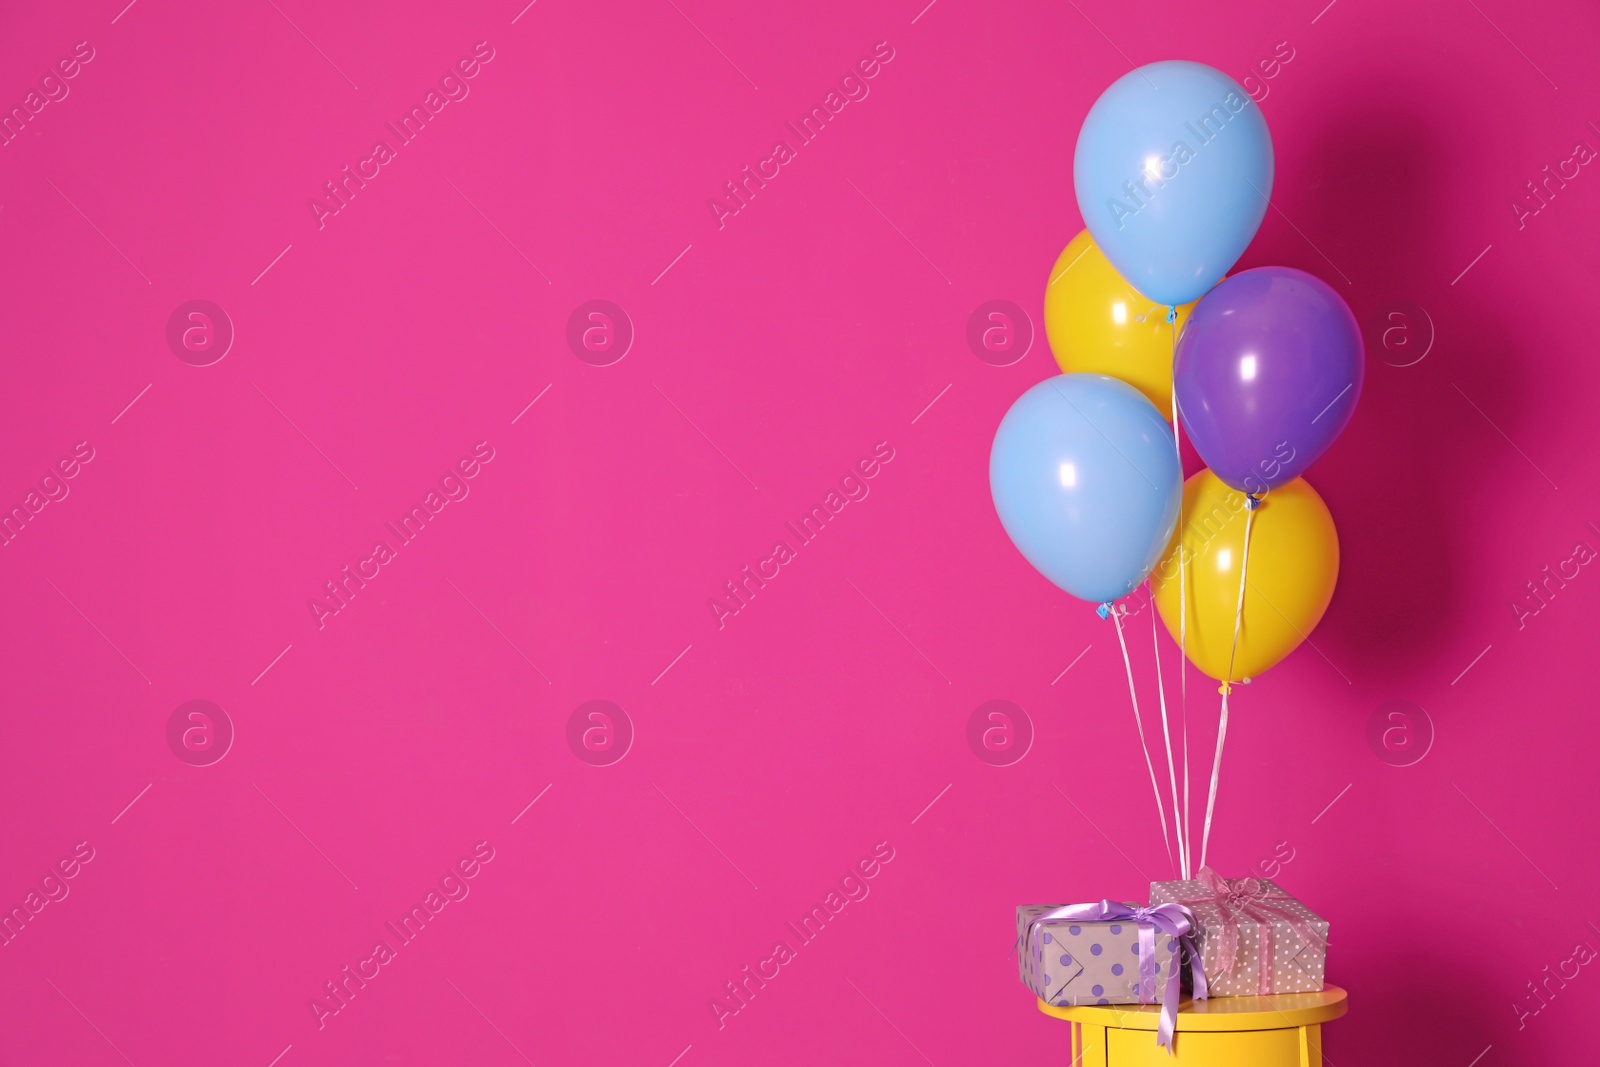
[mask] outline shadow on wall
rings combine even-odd
[[[1520,405],[1520,382],[1500,380],[1511,345],[1493,301],[1469,300],[1452,288],[1443,250],[1460,246],[1438,205],[1448,200],[1436,193],[1452,177],[1444,148],[1450,134],[1439,117],[1407,109],[1399,92],[1392,106],[1349,114],[1331,112],[1325,124],[1308,134],[1314,145],[1303,173],[1282,173],[1274,201],[1295,224],[1278,223],[1252,262],[1287,262],[1324,277],[1346,298],[1361,325],[1366,346],[1366,375],[1362,398],[1349,428],[1307,477],[1330,502],[1344,551],[1336,596],[1317,637],[1334,662],[1347,663],[1358,682],[1413,675],[1444,649],[1456,618],[1462,567],[1462,534],[1470,520],[1479,473],[1463,460],[1463,443],[1490,429],[1457,389],[1495,378],[1494,409],[1513,418]],[[1352,98],[1329,87],[1329,98]]]
[[[1324,1028],[1324,1042],[1333,1063],[1469,1064],[1514,1015],[1508,1006],[1502,1016],[1486,1011],[1485,997],[1464,997],[1461,990],[1486,990],[1505,978],[1489,962],[1464,948],[1457,952],[1446,943],[1420,937],[1383,958],[1369,958],[1350,1015]]]

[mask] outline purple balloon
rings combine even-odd
[[[1174,383],[1181,421],[1199,456],[1224,483],[1248,493],[1261,493],[1295,479],[1326,451],[1353,414],[1364,378],[1364,349],[1357,321],[1341,297],[1321,279],[1292,268],[1274,266],[1250,269],[1224,280],[1202,298],[1185,324],[1175,352]]]

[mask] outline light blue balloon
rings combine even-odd
[[[1078,373],[1051,377],[1032,387],[1013,404],[997,429],[990,457],[991,492],[1001,523],[1024,557],[1048,579],[1072,595],[1096,603],[1119,600],[1143,582],[1169,544],[1178,519],[1182,481],[1172,431],[1157,409],[1131,385],[1105,375]]]
[[[1259,107],[1235,80],[1205,64],[1175,60],[1148,64],[1118,79],[1093,105],[1079,134],[1074,159],[1074,182],[1080,212],[1095,242],[1125,279],[1154,302],[1176,306],[1200,298],[1233,266],[1253,238],[1267,209],[1275,172],[1271,136]]]

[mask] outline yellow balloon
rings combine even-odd
[[[1339,567],[1339,544],[1332,517],[1322,499],[1302,477],[1263,495],[1251,525],[1247,579],[1237,650],[1229,670],[1243,554],[1247,507],[1244,494],[1226,485],[1208,469],[1189,477],[1184,490],[1182,538],[1187,625],[1187,657],[1204,673],[1222,682],[1252,678],[1273,666],[1295,649],[1320,621],[1333,595]],[[1178,534],[1150,578],[1159,613],[1175,641],[1179,638],[1180,596]]]
[[[1122,278],[1085,230],[1072,239],[1052,268],[1044,302],[1044,322],[1049,343],[1063,373],[1088,372],[1111,375],[1136,387],[1163,413],[1170,416],[1174,328],[1180,331],[1195,303],[1178,306],[1174,324],[1166,322],[1167,306],[1153,303]]]

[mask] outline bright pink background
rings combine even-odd
[[[1593,677],[1600,580],[1586,567],[1519,628],[1513,600],[1582,542],[1597,549],[1593,341],[1600,173],[1588,166],[1520,229],[1510,200],[1581,141],[1600,147],[1600,18],[1590,5],[1457,0],[994,7],[955,0],[772,6],[706,0],[394,5],[106,3],[14,9],[0,38],[0,105],[9,108],[82,39],[96,56],[0,155],[1,503],[9,509],[79,440],[96,456],[0,555],[6,723],[0,904],[12,908],[81,840],[96,856],[0,955],[0,1061],[90,1064],[638,1064],[1065,1063],[1066,1028],[1037,1014],[1008,954],[1016,903],[1141,896],[1165,863],[1109,628],[1033,572],[1004,538],[987,496],[987,447],[1008,403],[1054,369],[1038,320],[1047,270],[1078,227],[1069,157],[1085,109],[1131,63],[1193,57],[1243,78],[1283,40],[1295,50],[1263,99],[1279,158],[1273,211],[1241,265],[1290,264],[1337,284],[1369,331],[1368,386],[1350,431],[1310,475],[1340,524],[1345,570],[1315,641],[1238,696],[1212,859],[1233,874],[1292,849],[1279,880],[1332,922],[1329,978],[1351,990],[1352,1013],[1326,1033],[1332,1063],[1584,1063],[1600,976],[1583,971],[1520,1030],[1512,1003],[1581,941],[1600,948]],[[497,453],[457,502],[320,631],[306,602],[482,439]],[[870,89],[720,231],[706,203],[881,40],[895,50]],[[321,1030],[307,1002],[480,840],[496,850],[471,887]],[[881,440],[896,456],[829,528],[720,631],[706,603]],[[321,231],[305,204],[481,40],[496,58]],[[707,1004],[881,840],[896,856],[822,935],[720,1030]],[[194,368],[167,350],[167,316],[192,297],[226,308],[238,337],[221,363]],[[595,368],[567,349],[567,316],[596,297],[625,307],[638,338],[621,363]],[[1021,763],[993,768],[967,748],[967,718],[990,698],[1018,702],[1038,734]],[[966,347],[967,316],[991,298],[1025,307],[1037,340],[1016,365],[991,367]],[[238,734],[222,762],[190,767],[167,747],[167,718],[191,698],[221,704]],[[568,749],[568,716],[596,697],[622,705],[638,736],[621,763],[591,767]],[[1393,699],[1425,708],[1437,740],[1420,764],[1391,767],[1367,743],[1368,718]],[[1216,696],[1193,678],[1196,748],[1208,745]],[[1399,300],[1415,309],[1383,348],[1384,314]]]

